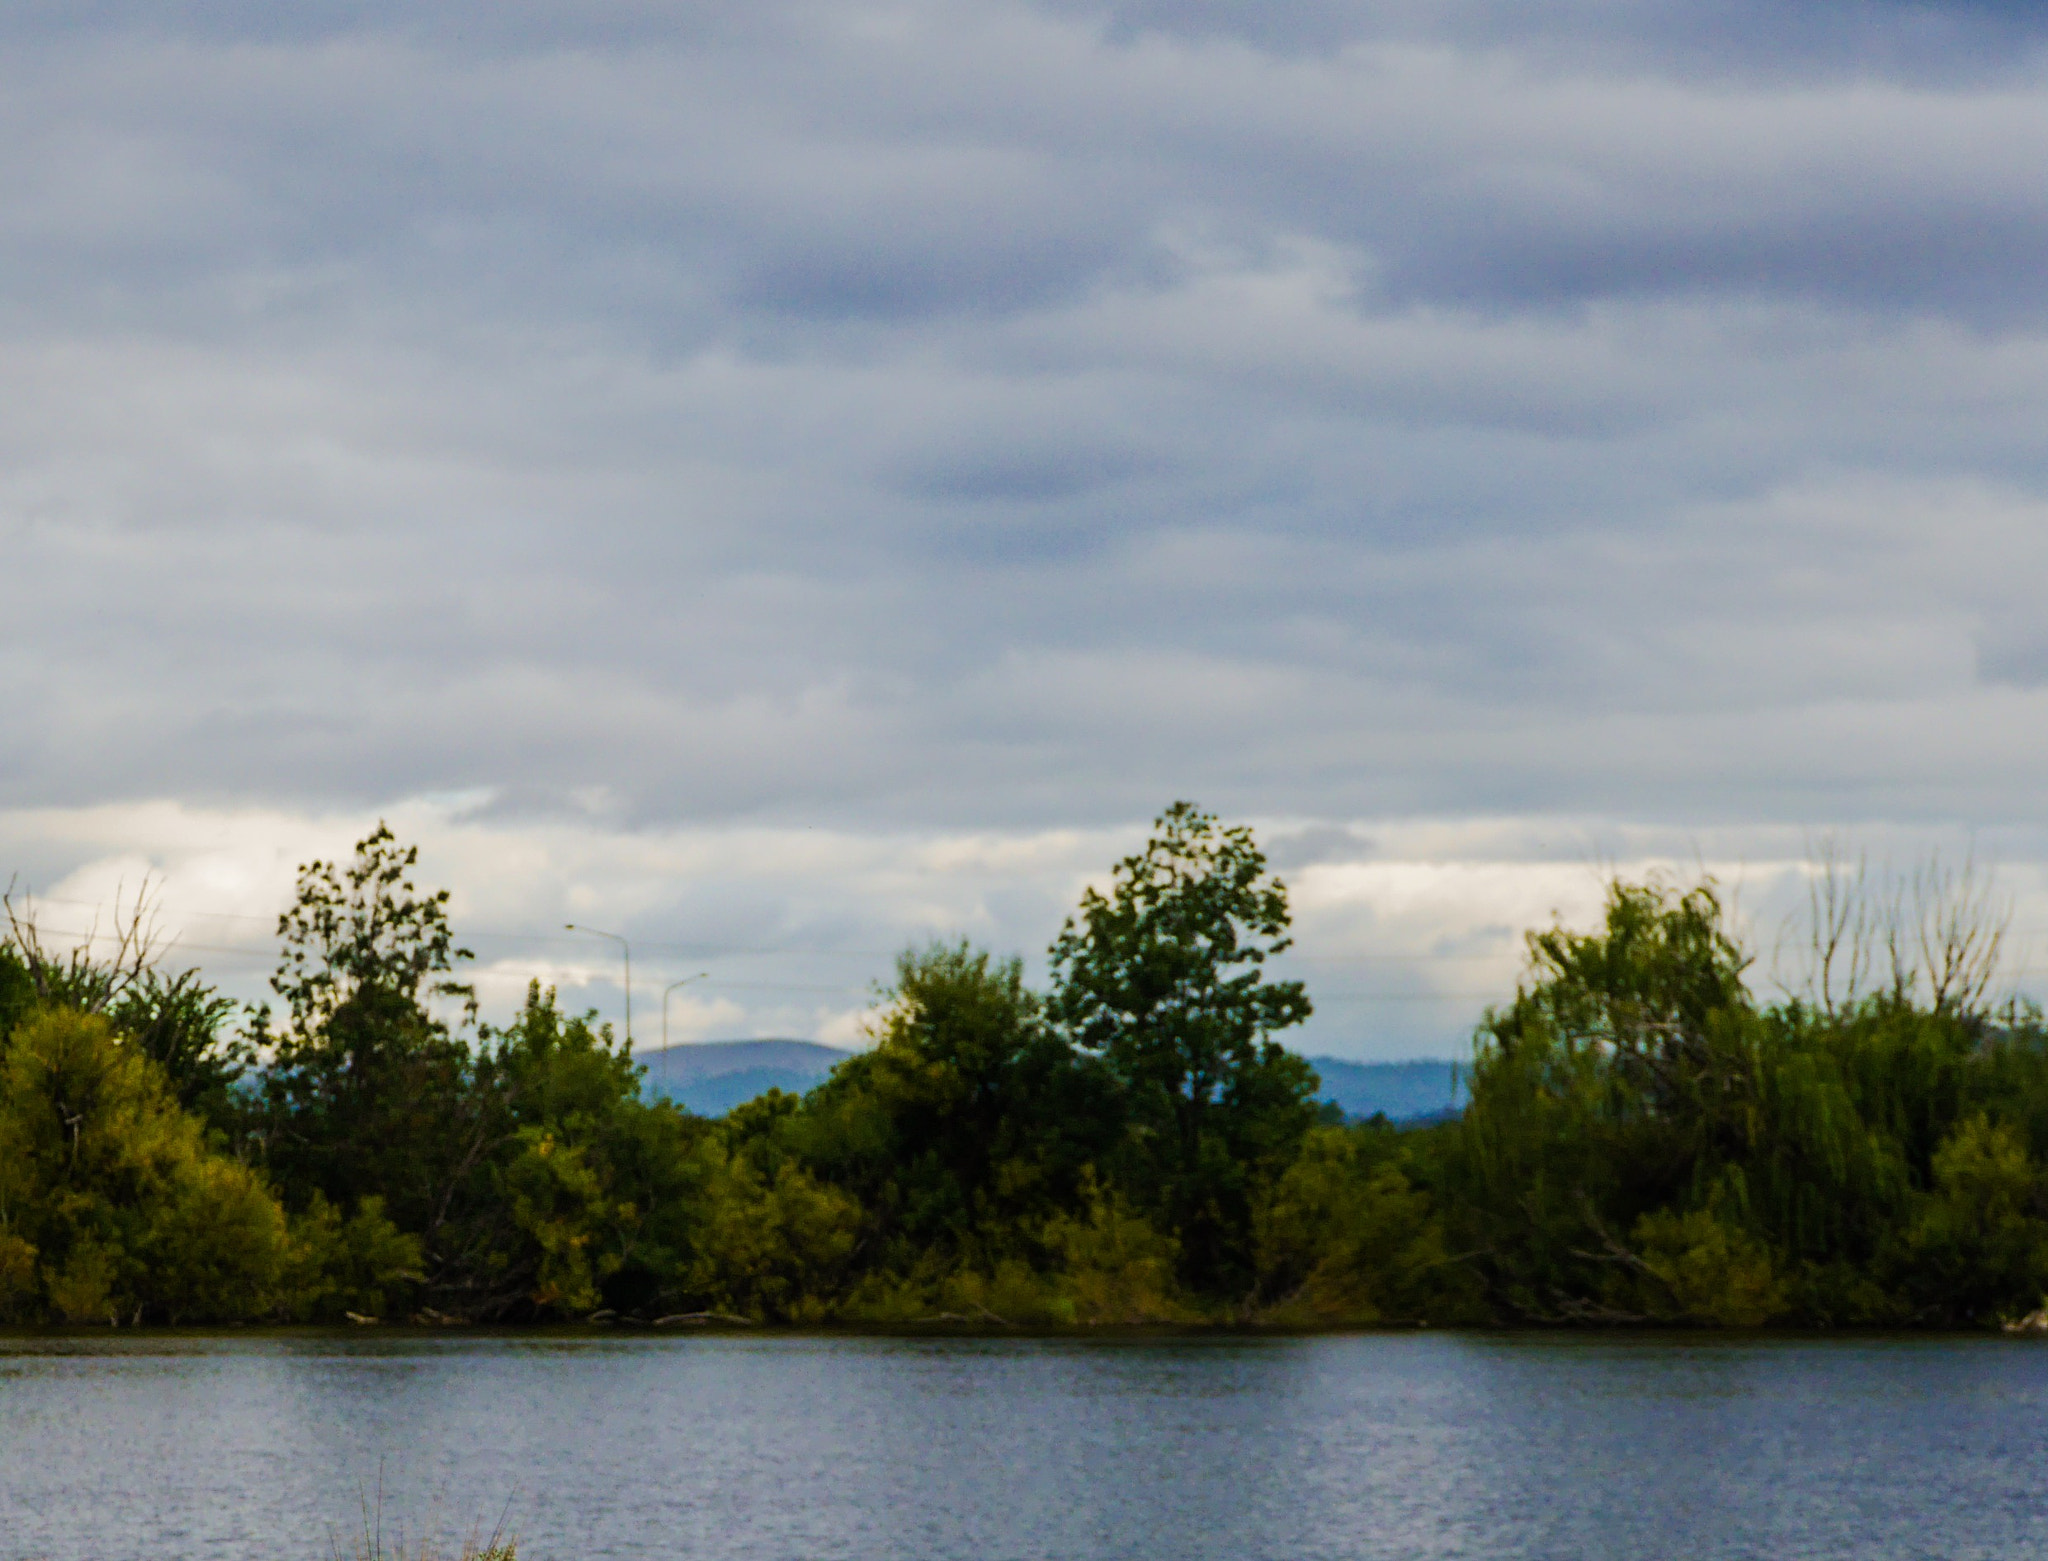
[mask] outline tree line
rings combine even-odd
[[[1311,1013],[1307,992],[1266,968],[1288,946],[1289,900],[1249,831],[1177,803],[1059,932],[1044,992],[1026,985],[1021,964],[959,942],[905,951],[870,1020],[874,1042],[802,1097],[774,1091],[713,1120],[646,1096],[630,1046],[535,983],[508,1023],[481,1018],[441,892],[415,886],[416,853],[379,826],[345,862],[310,862],[282,919],[274,1005],[245,1013],[191,972],[164,974],[135,922],[107,954],[47,949],[31,911],[14,911],[0,959],[0,1322],[55,1323],[703,1321],[1068,1327],[1117,1324],[1404,1325],[1990,1326],[2036,1311],[2048,1282],[2048,1034],[2036,1009],[1991,1000],[1998,930],[1973,877],[1923,876],[1889,902],[1835,858],[1816,874],[1805,989],[1766,1004],[1714,883],[1613,882],[1597,926],[1530,933],[1525,977],[1477,1030],[1462,1116],[1418,1129],[1344,1120],[1279,1036]]]

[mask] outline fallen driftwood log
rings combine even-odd
[[[921,1324],[945,1322],[974,1324],[991,1323],[1004,1327],[1017,1326],[986,1307],[977,1307],[975,1315],[948,1311],[941,1312],[930,1317],[916,1319]]]
[[[677,1325],[702,1325],[712,1323],[723,1323],[742,1326],[755,1326],[753,1319],[732,1314],[714,1311],[699,1311],[665,1315],[654,1320],[653,1326],[659,1327]]]

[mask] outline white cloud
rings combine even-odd
[[[387,810],[396,831],[421,846],[420,882],[452,888],[456,931],[478,954],[475,973],[485,1017],[503,1023],[535,979],[624,1029],[618,946],[564,929],[569,919],[632,939],[635,1037],[642,1050],[660,1043],[662,989],[704,971],[669,998],[672,1041],[785,1034],[853,1046],[901,948],[964,936],[1000,954],[1024,955],[1032,980],[1044,979],[1044,951],[1086,883],[1106,883],[1114,860],[1143,841],[1142,822],[1100,831],[900,833],[724,828],[629,830],[603,823],[503,821],[442,802],[414,801]],[[1591,925],[1609,875],[1719,881],[1754,952],[1759,990],[1771,991],[1774,950],[1801,903],[1812,834],[1794,827],[1620,828],[1596,819],[1480,818],[1262,822],[1292,887],[1297,943],[1281,971],[1306,982],[1319,1012],[1296,1040],[1305,1050],[1356,1056],[1458,1055],[1484,1007],[1510,998],[1523,963],[1523,933],[1552,923]],[[29,882],[53,933],[111,927],[116,891],[129,895],[149,875],[174,964],[195,963],[238,997],[260,999],[297,860],[344,854],[372,817],[299,816],[156,804],[0,814],[0,858],[41,854],[49,879]],[[2048,832],[1974,841],[1953,831],[1876,830],[1860,836],[1876,866],[1908,867],[1932,850],[1995,860],[2015,912],[2014,975],[2038,991],[2048,928]]]
[[[2,864],[66,900],[99,903],[153,865],[195,951],[262,943],[299,860],[340,850],[381,810],[420,836],[471,926],[515,940],[483,950],[494,993],[533,970],[600,997],[605,962],[558,939],[560,921],[610,919],[657,946],[771,951],[675,1009],[678,1024],[845,1036],[904,940],[961,933],[1030,952],[1157,807],[1177,795],[1371,851],[1302,868],[1303,946],[1318,959],[1391,951],[1407,988],[1344,968],[1314,1033],[1341,1049],[1440,1048],[1512,974],[1513,926],[1587,892],[1560,831],[1628,842],[1617,861],[1706,854],[1781,881],[1807,827],[1839,822],[1884,839],[1996,839],[2024,878],[2048,737],[2048,645],[2031,599],[2043,571],[2048,333],[2040,286],[2048,105],[2038,27],[1983,10],[1592,5],[855,3],[600,5],[129,8],[0,18],[0,615]],[[262,955],[207,954],[251,991]]]

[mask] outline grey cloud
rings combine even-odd
[[[2043,141],[2042,116],[2009,99],[1895,91],[1890,114],[1839,83],[1840,111],[1761,86],[1731,96],[1683,79],[1604,79],[1593,60],[1564,83],[1537,71],[1517,80],[1451,56],[1418,74],[1349,59],[1320,66],[1096,48],[1025,13],[989,8],[981,18],[1022,30],[1029,46],[1013,57],[968,25],[927,25],[899,49],[849,42],[826,9],[755,34],[715,28],[617,49],[567,52],[558,35],[579,13],[559,8],[519,54],[465,54],[363,10],[337,41],[248,51],[71,38],[21,56],[8,184],[16,328],[49,331],[53,311],[87,328],[287,335],[347,316],[382,332],[529,329],[589,333],[679,357],[729,344],[750,353],[899,350],[955,317],[1023,318],[1109,290],[1168,294],[1190,274],[1164,233],[1228,236],[1252,263],[1277,240],[1310,235],[1340,252],[1361,311],[1450,306],[1502,315],[1619,300],[1729,298],[1945,315],[1982,325],[2037,317],[2048,198],[2013,173]]]
[[[1074,14],[1098,18],[1113,36],[1130,39],[1156,35],[1191,40],[1227,40],[1278,53],[1327,54],[1382,36],[1518,50],[1545,59],[1598,59],[1611,65],[1652,65],[1666,70],[1779,78],[1820,72],[1885,72],[1914,78],[2003,75],[2045,32],[2040,10],[2028,0],[1744,0],[1716,6],[1673,5],[1663,0],[1320,0],[1279,0],[1257,5],[1225,0],[1057,0]]]
[[[1678,48],[1647,6],[1542,12],[1327,7],[1099,13],[980,4],[862,8],[222,9],[15,19],[0,137],[0,605],[16,637],[0,662],[11,725],[0,776],[16,801],[173,795],[343,803],[478,787],[530,818],[604,787],[624,828],[677,819],[1124,822],[1186,791],[1215,806],[1309,817],[1518,808],[1766,817],[2010,811],[2041,756],[2007,704],[2032,652],[2007,622],[2031,578],[2048,360],[2039,328],[2048,98],[2006,72],[1848,77],[1818,44],[1749,74]],[[1863,10],[1824,27],[1880,45],[1921,25],[1987,39],[2013,23]],[[1961,544],[1935,545],[1965,488],[1984,494]]]
[[[945,430],[952,438],[929,441],[939,447],[906,460],[893,480],[905,494],[925,500],[1017,502],[1037,506],[1065,500],[1157,471],[1161,462],[1143,447],[1140,435],[1118,439],[1094,429],[1021,426],[1013,411],[1011,426],[991,426],[969,431]],[[1038,522],[1057,533],[1072,526],[1041,516]]]
[[[1351,826],[1314,825],[1289,831],[1270,831],[1262,842],[1268,861],[1277,872],[1291,872],[1313,865],[1354,862],[1370,857],[1375,849],[1374,842]]]
[[[8,9],[0,35],[23,41],[61,41],[84,36],[128,36],[206,43],[303,43],[374,34],[398,34],[474,52],[571,47],[630,49],[665,43],[726,41],[771,36],[797,7],[772,1],[678,4],[671,0],[505,0],[480,5],[473,0],[309,0],[289,7],[252,0],[23,0]]]
[[[1250,235],[1293,230],[1352,246],[1385,298],[1503,305],[1701,291],[1916,305],[1975,317],[2036,307],[2043,199],[1998,175],[2025,147],[1982,158],[1984,137],[2041,139],[2038,116],[1957,118],[1958,105],[1898,92],[1893,121],[1845,138],[1824,113],[1686,88],[1533,76],[1505,80],[1478,67],[1387,83],[1368,59],[1318,68],[1187,57],[1119,92],[1123,55],[1098,53],[1077,81],[1058,78],[1082,41],[1031,31],[1037,51],[1011,61],[970,30],[929,27],[903,53],[856,46],[818,19],[756,39],[681,35],[626,52],[569,53],[542,27],[523,56],[466,58],[396,27],[255,54],[114,37],[101,49],[49,45],[21,56],[17,113],[24,144],[13,175],[17,254],[47,286],[104,309],[107,279],[146,294],[240,276],[271,271],[272,297],[324,304],[317,269],[342,265],[345,294],[411,289],[467,307],[622,321],[687,346],[717,332],[717,305],[802,320],[914,319],[961,309],[1007,315],[1158,270],[1157,229],[1191,220]],[[1003,77],[980,115],[962,95]],[[1840,85],[1847,122],[1871,113]]]
[[[1826,70],[1951,76],[1960,71],[2002,71],[2045,30],[2039,8],[2028,0],[1747,0],[1712,7],[1676,6],[1661,0],[1197,0],[1052,0],[1052,9],[1099,25],[1110,38],[1126,42],[1156,35],[1185,41],[1227,41],[1278,54],[1325,54],[1384,37],[1658,64],[1666,68],[1780,74]],[[496,53],[571,48],[629,51],[678,45],[779,40],[815,21],[814,9],[765,0],[744,4],[666,0],[408,0],[306,0],[290,7],[229,0],[21,0],[0,24],[0,36],[31,40],[120,33],[205,42],[296,43],[391,33],[448,48]]]

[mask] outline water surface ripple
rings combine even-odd
[[[316,1561],[353,1546],[362,1494],[382,1484],[387,1525],[488,1526],[509,1499],[523,1554],[539,1561],[661,1557],[687,1561],[792,1561],[892,1557],[979,1561],[1311,1561],[1315,1558],[1944,1558],[2048,1556],[2048,1346],[1998,1339],[1747,1339],[1414,1335],[1089,1341],[808,1337],[255,1335],[0,1339],[0,1557],[7,1561]]]

